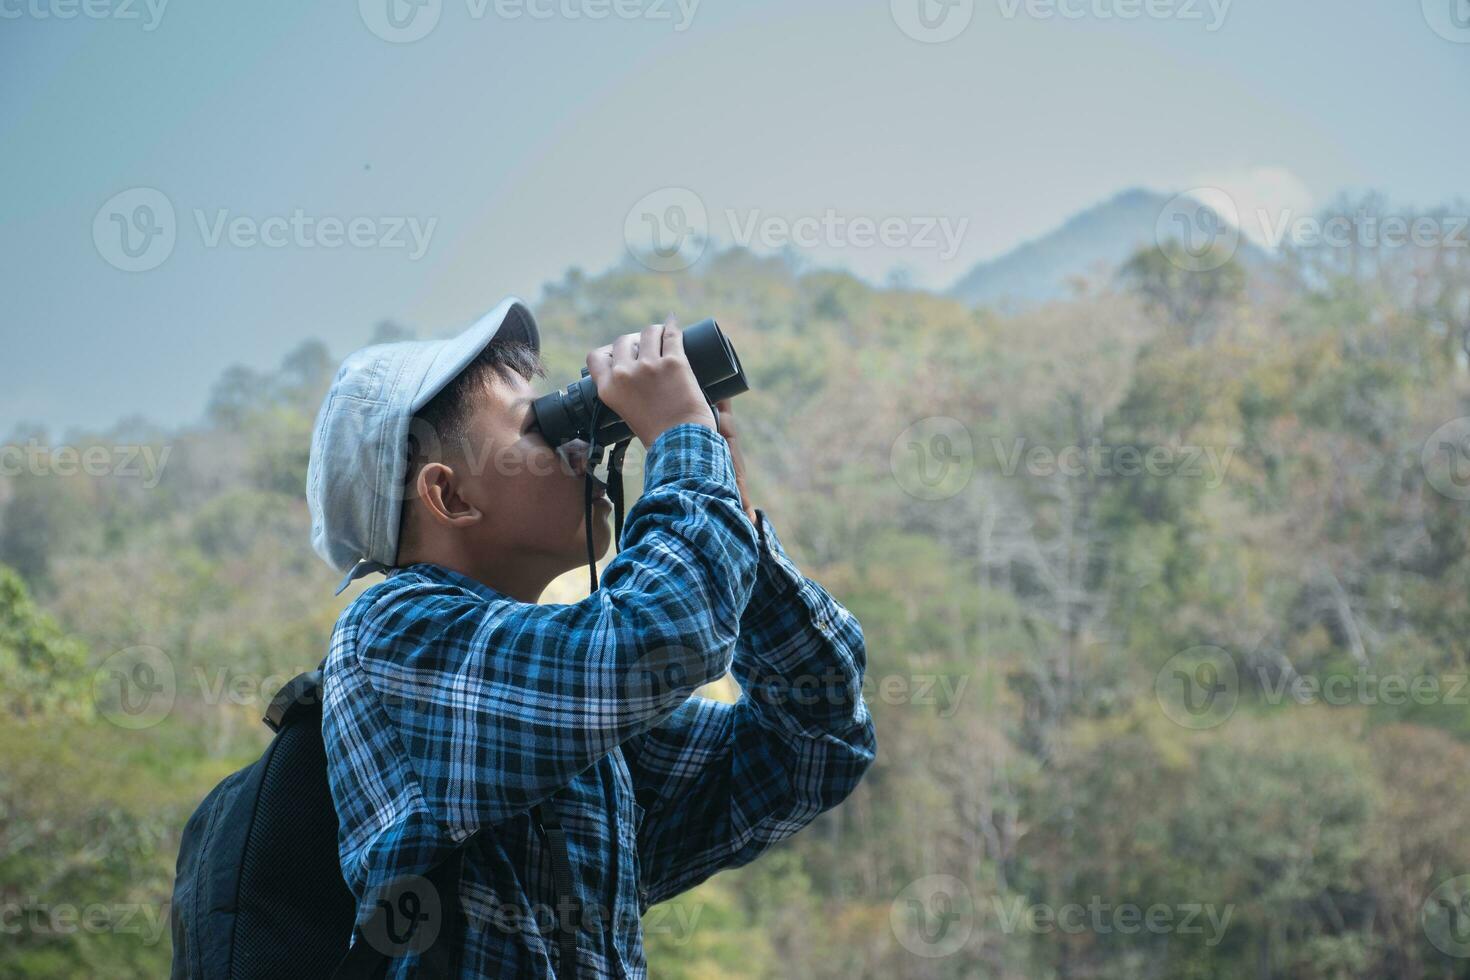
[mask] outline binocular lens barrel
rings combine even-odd
[[[536,399],[532,406],[541,434],[553,448],[576,439],[594,441],[590,426],[594,406],[599,406],[595,442],[598,447],[614,445],[632,437],[631,429],[615,412],[598,399],[596,384],[584,366],[581,379],[563,388]],[[712,403],[746,392],[749,387],[735,349],[713,318],[707,318],[682,331],[685,354],[707,400]]]

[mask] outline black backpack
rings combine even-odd
[[[275,696],[263,721],[277,733],[258,761],[226,777],[197,807],[182,834],[171,908],[172,980],[253,980],[257,978],[349,978],[382,976],[394,958],[410,950],[418,952],[423,975],[454,976],[461,939],[451,927],[458,927],[458,882],[464,843],[422,877],[411,877],[377,901],[377,912],[350,946],[357,903],[341,874],[337,845],[338,820],[330,794],[321,724],[321,670],[298,675]],[[550,845],[558,897],[571,893],[570,861],[563,832],[550,807],[538,807],[533,814]],[[561,962],[572,964],[567,976],[577,976],[575,933],[581,910],[569,899],[556,927]]]

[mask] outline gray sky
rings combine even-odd
[[[45,423],[58,438],[71,425],[103,425],[132,412],[170,423],[196,418],[217,375],[232,362],[267,368],[304,337],[321,337],[339,354],[365,341],[374,322],[391,317],[433,334],[456,327],[510,293],[530,300],[573,264],[595,273],[627,255],[628,239],[690,227],[767,251],[794,235],[802,258],[881,282],[896,268],[924,287],[946,288],[971,267],[1126,187],[1224,187],[1242,209],[1305,210],[1346,189],[1380,188],[1402,205],[1447,203],[1467,190],[1470,25],[1462,0],[1343,5],[1322,0],[950,0],[699,0],[488,0],[363,0],[359,3],[200,4],[179,0],[0,0],[0,436],[21,420]],[[870,243],[861,225],[888,227]]]

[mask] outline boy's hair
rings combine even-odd
[[[411,488],[423,466],[429,462],[461,462],[469,448],[469,425],[477,405],[494,378],[508,379],[513,372],[528,381],[537,377],[546,378],[547,372],[539,351],[520,341],[493,340],[480,354],[413,416],[410,424],[408,444],[408,464],[405,476],[405,491]],[[407,520],[412,494],[406,492],[400,517],[400,543]],[[426,447],[423,436],[432,435]]]

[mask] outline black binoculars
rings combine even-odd
[[[598,398],[596,384],[585,366],[580,380],[535,400],[532,406],[540,433],[553,448],[580,439],[594,446],[594,456],[600,457],[600,449],[632,439],[632,430],[615,412]],[[735,349],[713,318],[700,321],[682,332],[685,354],[707,400],[711,404],[747,391],[749,387]]]

